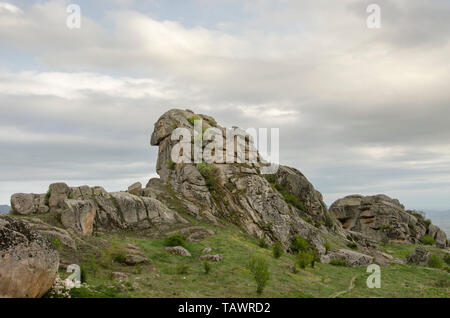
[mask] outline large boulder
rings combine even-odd
[[[50,208],[46,204],[46,194],[30,194],[19,193],[12,195],[11,200],[12,213],[20,215],[40,214],[48,212]]]
[[[441,247],[445,247],[446,241],[445,233],[441,231],[436,227],[431,227],[431,230],[427,229],[428,225],[420,215],[411,211],[406,211],[404,207],[397,199],[393,199],[385,195],[366,196],[358,195],[350,195],[334,202],[330,207],[330,211],[341,223],[343,228],[354,233],[361,233],[364,237],[378,242],[386,240],[402,243],[419,243],[422,236],[431,231],[433,236],[437,238]]]
[[[446,233],[437,226],[432,224],[430,224],[428,228],[428,235],[429,235],[434,238],[435,242],[435,245],[441,248],[445,248],[447,245],[447,238]]]
[[[54,246],[45,238],[32,229],[22,221],[6,216],[0,216],[0,297],[42,297],[51,287],[55,279],[59,264],[59,256]]]
[[[423,247],[422,246],[418,246],[411,254],[407,256],[406,262],[409,264],[421,265],[422,266],[427,266],[431,253]]]

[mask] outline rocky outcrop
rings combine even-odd
[[[63,183],[50,184],[48,195],[41,195],[29,194],[14,194],[11,200],[14,204],[13,213],[23,215],[41,214],[44,210],[54,213],[64,227],[76,233],[86,236],[91,236],[95,230],[108,230],[145,229],[156,227],[164,227],[165,225],[184,224],[189,223],[177,213],[171,210],[164,204],[155,198],[153,194],[143,197],[126,192],[117,192],[109,193],[101,187],[92,187],[87,186],[75,187],[70,187]],[[131,190],[137,190],[136,186]],[[40,198],[38,202],[36,198]]]
[[[45,238],[32,229],[22,221],[6,216],[0,216],[0,297],[41,297],[51,288],[56,276],[59,264],[59,256],[53,245]]]
[[[49,211],[49,207],[46,204],[46,194],[29,194],[19,193],[15,194],[11,197],[11,202],[12,212],[19,215],[41,214]]]
[[[361,233],[361,239],[372,240],[378,242],[388,240],[395,242],[414,243],[418,243],[425,234],[429,234],[434,237],[439,247],[446,247],[446,237],[445,233],[435,226],[429,224],[418,214],[411,211],[406,211],[404,207],[398,200],[390,198],[385,195],[366,196],[356,195],[351,195],[336,201],[331,205],[330,210],[341,223],[344,229],[352,232]]]
[[[214,119],[206,115],[196,114],[189,110],[174,110],[167,111],[157,122],[151,140],[151,144],[159,147],[157,165],[156,169],[161,179],[151,179],[146,187],[154,193],[160,193],[162,200],[172,201],[176,199],[177,205],[193,216],[216,224],[223,218],[242,227],[249,233],[270,242],[280,241],[287,248],[296,234],[310,240],[320,253],[324,253],[323,241],[319,234],[321,226],[328,224],[331,229],[334,225],[333,217],[329,215],[320,194],[298,170],[281,166],[276,174],[269,177],[260,173],[268,166],[255,150],[252,137],[239,128],[227,129],[218,125]],[[193,132],[193,119],[202,120],[202,138],[200,142],[203,152],[210,146],[208,137],[219,132],[224,139],[223,148],[215,149],[218,153],[231,154],[232,160],[225,163],[205,162],[196,164],[191,161],[178,163],[172,162],[172,152],[179,151],[179,139],[172,140],[172,132],[178,128],[186,128]],[[237,135],[233,149],[226,149],[227,139],[233,134]],[[189,140],[181,140],[186,144],[191,144],[191,150],[198,135]],[[182,154],[192,159],[194,155],[192,150]],[[167,191],[171,193],[170,197],[164,196]],[[243,153],[237,150],[243,148]]]

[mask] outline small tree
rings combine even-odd
[[[275,242],[272,247],[273,255],[274,257],[278,259],[279,258],[283,255],[284,251],[284,249],[281,243],[279,242]]]
[[[297,263],[301,269],[305,269],[309,264],[313,265],[314,257],[312,254],[306,251],[299,251],[296,255],[296,261]]]
[[[203,263],[203,267],[206,275],[208,275],[209,274],[211,270],[211,266],[210,263],[206,260],[204,260]]]
[[[255,280],[257,285],[257,294],[260,295],[262,294],[265,287],[270,277],[269,267],[267,261],[263,258],[255,255],[251,257],[249,264],[249,268],[254,277]]]

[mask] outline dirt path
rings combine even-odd
[[[358,276],[355,276],[351,279],[349,287],[346,290],[342,291],[336,293],[329,297],[331,298],[335,298],[344,294],[348,292],[354,288],[355,287],[354,283],[357,277]]]

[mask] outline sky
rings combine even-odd
[[[62,181],[72,185],[101,185],[110,191],[118,191],[137,181],[144,183],[155,174],[157,149],[149,143],[154,123],[166,111],[172,108],[188,109],[213,116],[224,127],[280,128],[280,162],[301,170],[322,194],[328,206],[338,198],[351,194],[372,195],[382,193],[398,199],[409,209],[450,210],[450,0],[374,0],[312,1],[232,0],[143,1],[123,0],[73,1],[81,7],[81,27],[70,29],[66,25],[68,1],[0,1],[0,204],[8,204],[12,193],[45,193],[50,183]],[[367,6],[375,2],[380,8],[381,28],[367,28]]]

